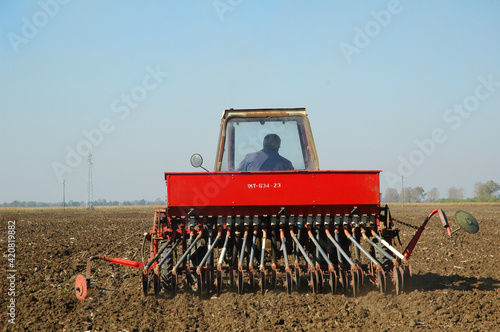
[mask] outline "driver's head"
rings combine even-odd
[[[273,148],[277,150],[279,150],[281,142],[281,140],[279,136],[275,134],[270,134],[266,135],[263,142],[263,147],[265,148],[269,148],[267,147]]]

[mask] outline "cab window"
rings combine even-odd
[[[279,154],[291,162],[295,170],[304,170],[309,169],[310,159],[309,152],[307,148],[307,138],[305,132],[303,121],[301,117],[281,117],[276,118],[230,118],[226,123],[225,138],[223,156],[222,160],[221,171],[235,171],[247,154],[256,152],[262,150],[264,137],[268,134],[277,134],[281,140],[281,146],[279,150]]]

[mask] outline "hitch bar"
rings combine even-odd
[[[410,259],[409,258],[415,247],[423,231],[424,231],[427,224],[430,219],[434,214],[438,213],[440,217],[442,223],[447,232],[448,236],[451,237],[452,233],[450,228],[448,222],[446,215],[442,209],[435,209],[427,216],[423,223],[418,229],[416,233],[408,245],[403,254],[406,259]]]

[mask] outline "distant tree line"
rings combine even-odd
[[[144,199],[129,201],[108,201],[105,199],[100,199],[93,201],[93,206],[122,206],[145,205],[165,205],[165,200],[158,198],[153,201],[147,201]],[[9,203],[4,202],[1,206],[4,207],[52,207],[63,206],[63,202],[50,203],[31,201],[20,201],[16,200]],[[66,201],[65,206],[72,207],[82,206],[86,207],[88,202],[80,201],[75,201],[71,200],[67,202]]]
[[[500,185],[491,180],[485,183],[477,182],[474,185],[474,197],[466,199],[465,196],[465,189],[461,187],[460,188],[454,187],[449,188],[447,194],[447,198],[441,198],[437,188],[432,188],[428,193],[421,187],[411,187],[405,188],[400,192],[394,188],[387,188],[383,197],[382,200],[386,202],[444,202],[457,202],[461,201],[476,202],[500,202]]]

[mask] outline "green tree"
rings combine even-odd
[[[434,187],[427,193],[427,201],[430,202],[435,202],[439,200],[440,196],[438,189]]]
[[[424,199],[426,194],[423,188],[421,187],[414,187],[416,188],[411,188],[411,202],[422,202]]]
[[[465,197],[465,192],[464,188],[460,187],[461,188],[452,187],[448,189],[448,198],[452,199],[463,200]]]
[[[477,182],[474,185],[474,191],[475,197],[485,198],[489,198],[494,197],[494,193],[500,190],[500,185],[494,181],[490,180],[485,183]]]

